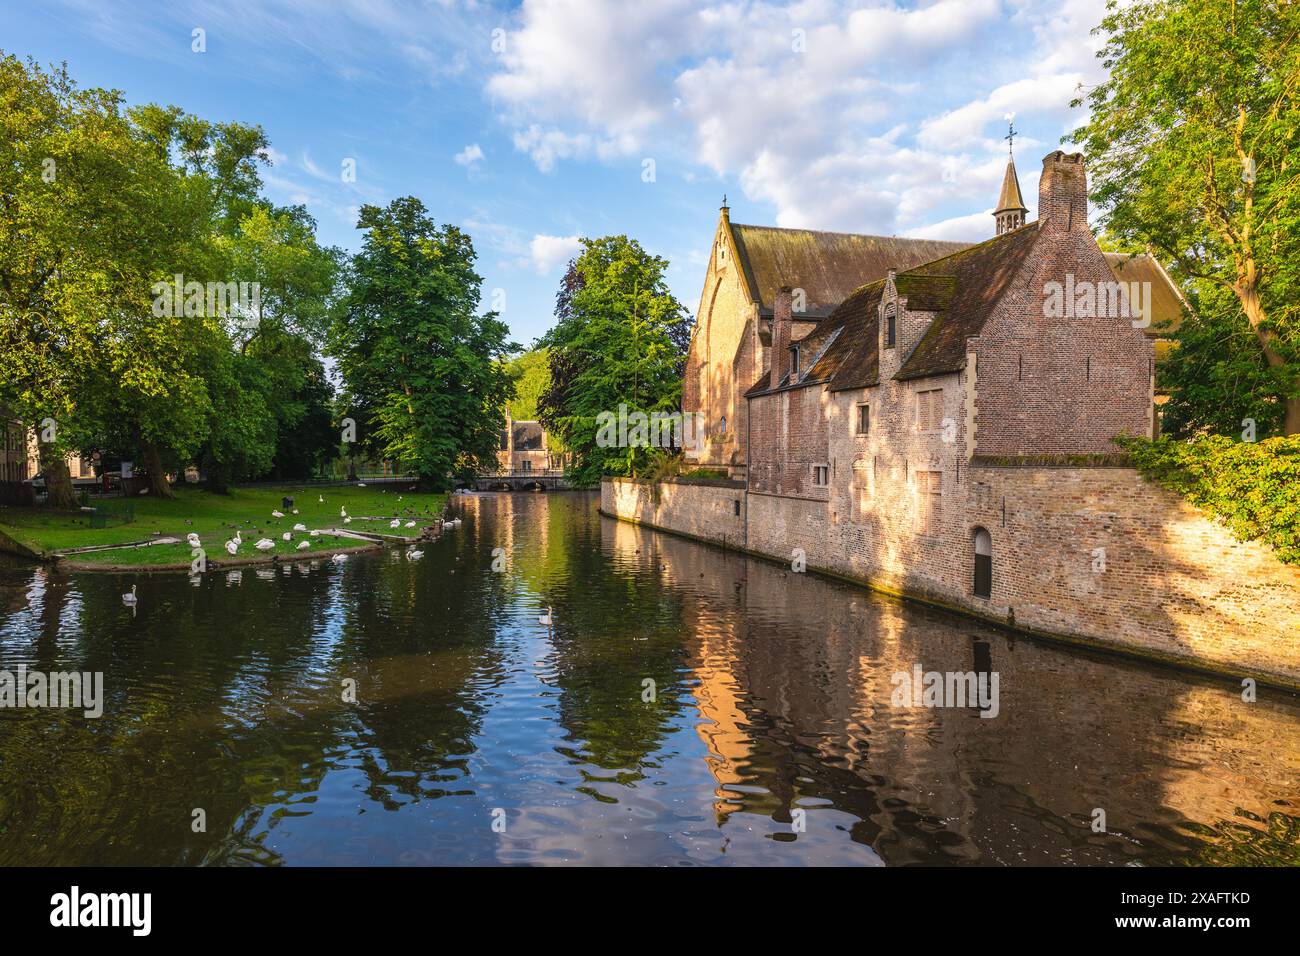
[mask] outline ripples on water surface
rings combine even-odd
[[[1232,684],[1017,639],[975,623],[597,516],[591,494],[460,497],[465,524],[410,563],[389,552],[324,563],[209,574],[196,584],[180,576],[55,575],[32,566],[0,565],[0,667],[105,672],[105,716],[87,721],[76,711],[0,710],[0,864],[942,864],[1300,863],[1300,701],[1267,690],[1247,705]],[[926,670],[999,672],[1001,715],[981,720],[977,710],[891,708],[892,674],[920,662]],[[134,619],[119,596],[138,582],[140,606]],[[1096,807],[1105,808],[1109,834],[1090,832]],[[206,810],[207,833],[191,832],[192,809]],[[491,572],[496,547],[509,554],[506,573]],[[356,680],[358,703],[342,703],[344,680]],[[555,608],[553,634],[538,619],[547,606]],[[645,680],[655,681],[655,701],[644,704]],[[504,811],[505,834],[492,829],[495,811]]]

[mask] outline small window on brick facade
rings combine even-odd
[[[856,406],[855,431],[855,435],[867,435],[869,432],[870,419],[869,408],[869,404],[864,403]]]
[[[896,314],[894,305],[886,306],[885,315],[885,348],[891,348],[895,346],[896,338]]]
[[[981,527],[977,527],[973,532],[974,573],[973,592],[975,596],[986,598],[991,597],[992,567],[992,560],[991,537],[988,531]]]
[[[740,516],[741,512],[741,503],[739,499],[735,499],[733,502],[733,512],[734,516]]]
[[[727,420],[725,415],[721,417],[719,425],[719,434],[725,435],[727,431]]]
[[[919,431],[936,431],[940,429],[942,421],[943,395],[943,389],[935,389],[917,392],[915,397],[916,403],[916,426]]]
[[[917,513],[917,532],[922,535],[930,536],[937,535],[940,529],[942,516],[942,473],[937,471],[916,471]]]
[[[829,485],[829,465],[825,464],[813,465],[813,485],[817,487],[825,487]]]

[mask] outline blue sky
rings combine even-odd
[[[459,224],[475,239],[486,308],[494,290],[504,290],[503,316],[523,345],[550,327],[555,289],[579,237],[625,232],[670,261],[673,292],[694,313],[721,197],[728,194],[734,221],[857,232],[979,240],[993,234],[991,212],[1005,163],[1006,113],[1014,112],[1022,188],[1033,217],[1039,161],[1080,118],[1067,106],[1076,88],[1101,78],[1092,30],[1104,13],[1104,0],[944,0],[778,3],[699,0],[528,0],[520,4],[458,0],[288,0],[140,3],[111,0],[0,0],[0,50],[48,63],[65,60],[81,85],[119,88],[131,102],[165,102],[209,119],[261,124],[272,142],[274,165],[264,172],[265,192],[276,203],[302,202],[317,219],[322,242],[357,248],[356,207],[410,194],[421,198],[437,221]],[[193,52],[193,30],[204,30],[206,52]],[[343,182],[342,163],[356,162],[356,182]]]

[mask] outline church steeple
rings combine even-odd
[[[1024,206],[1012,153],[1015,131],[1013,125],[1014,114],[1007,114],[1009,132],[1005,138],[1009,144],[1008,161],[997,206],[994,212],[996,224],[996,234],[1000,235],[1024,225],[1028,209]]]

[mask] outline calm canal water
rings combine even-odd
[[[104,671],[106,704],[100,720],[61,710],[0,710],[0,864],[527,864],[774,865],[1300,863],[1300,701],[1267,690],[1247,705],[1234,685],[1011,637],[976,623],[600,517],[592,494],[463,496],[464,525],[409,563],[393,553],[203,577],[68,575],[11,563],[0,567],[0,668]],[[922,668],[999,674],[999,716],[985,720],[978,709],[891,707],[892,674]],[[132,582],[140,586],[136,615],[120,602]],[[1092,833],[1093,808],[1105,809],[1108,833]],[[356,681],[356,703],[343,702],[343,681]],[[194,809],[206,813],[206,832],[193,832]],[[505,571],[493,571],[494,549],[504,549]],[[552,629],[538,620],[552,606]]]

